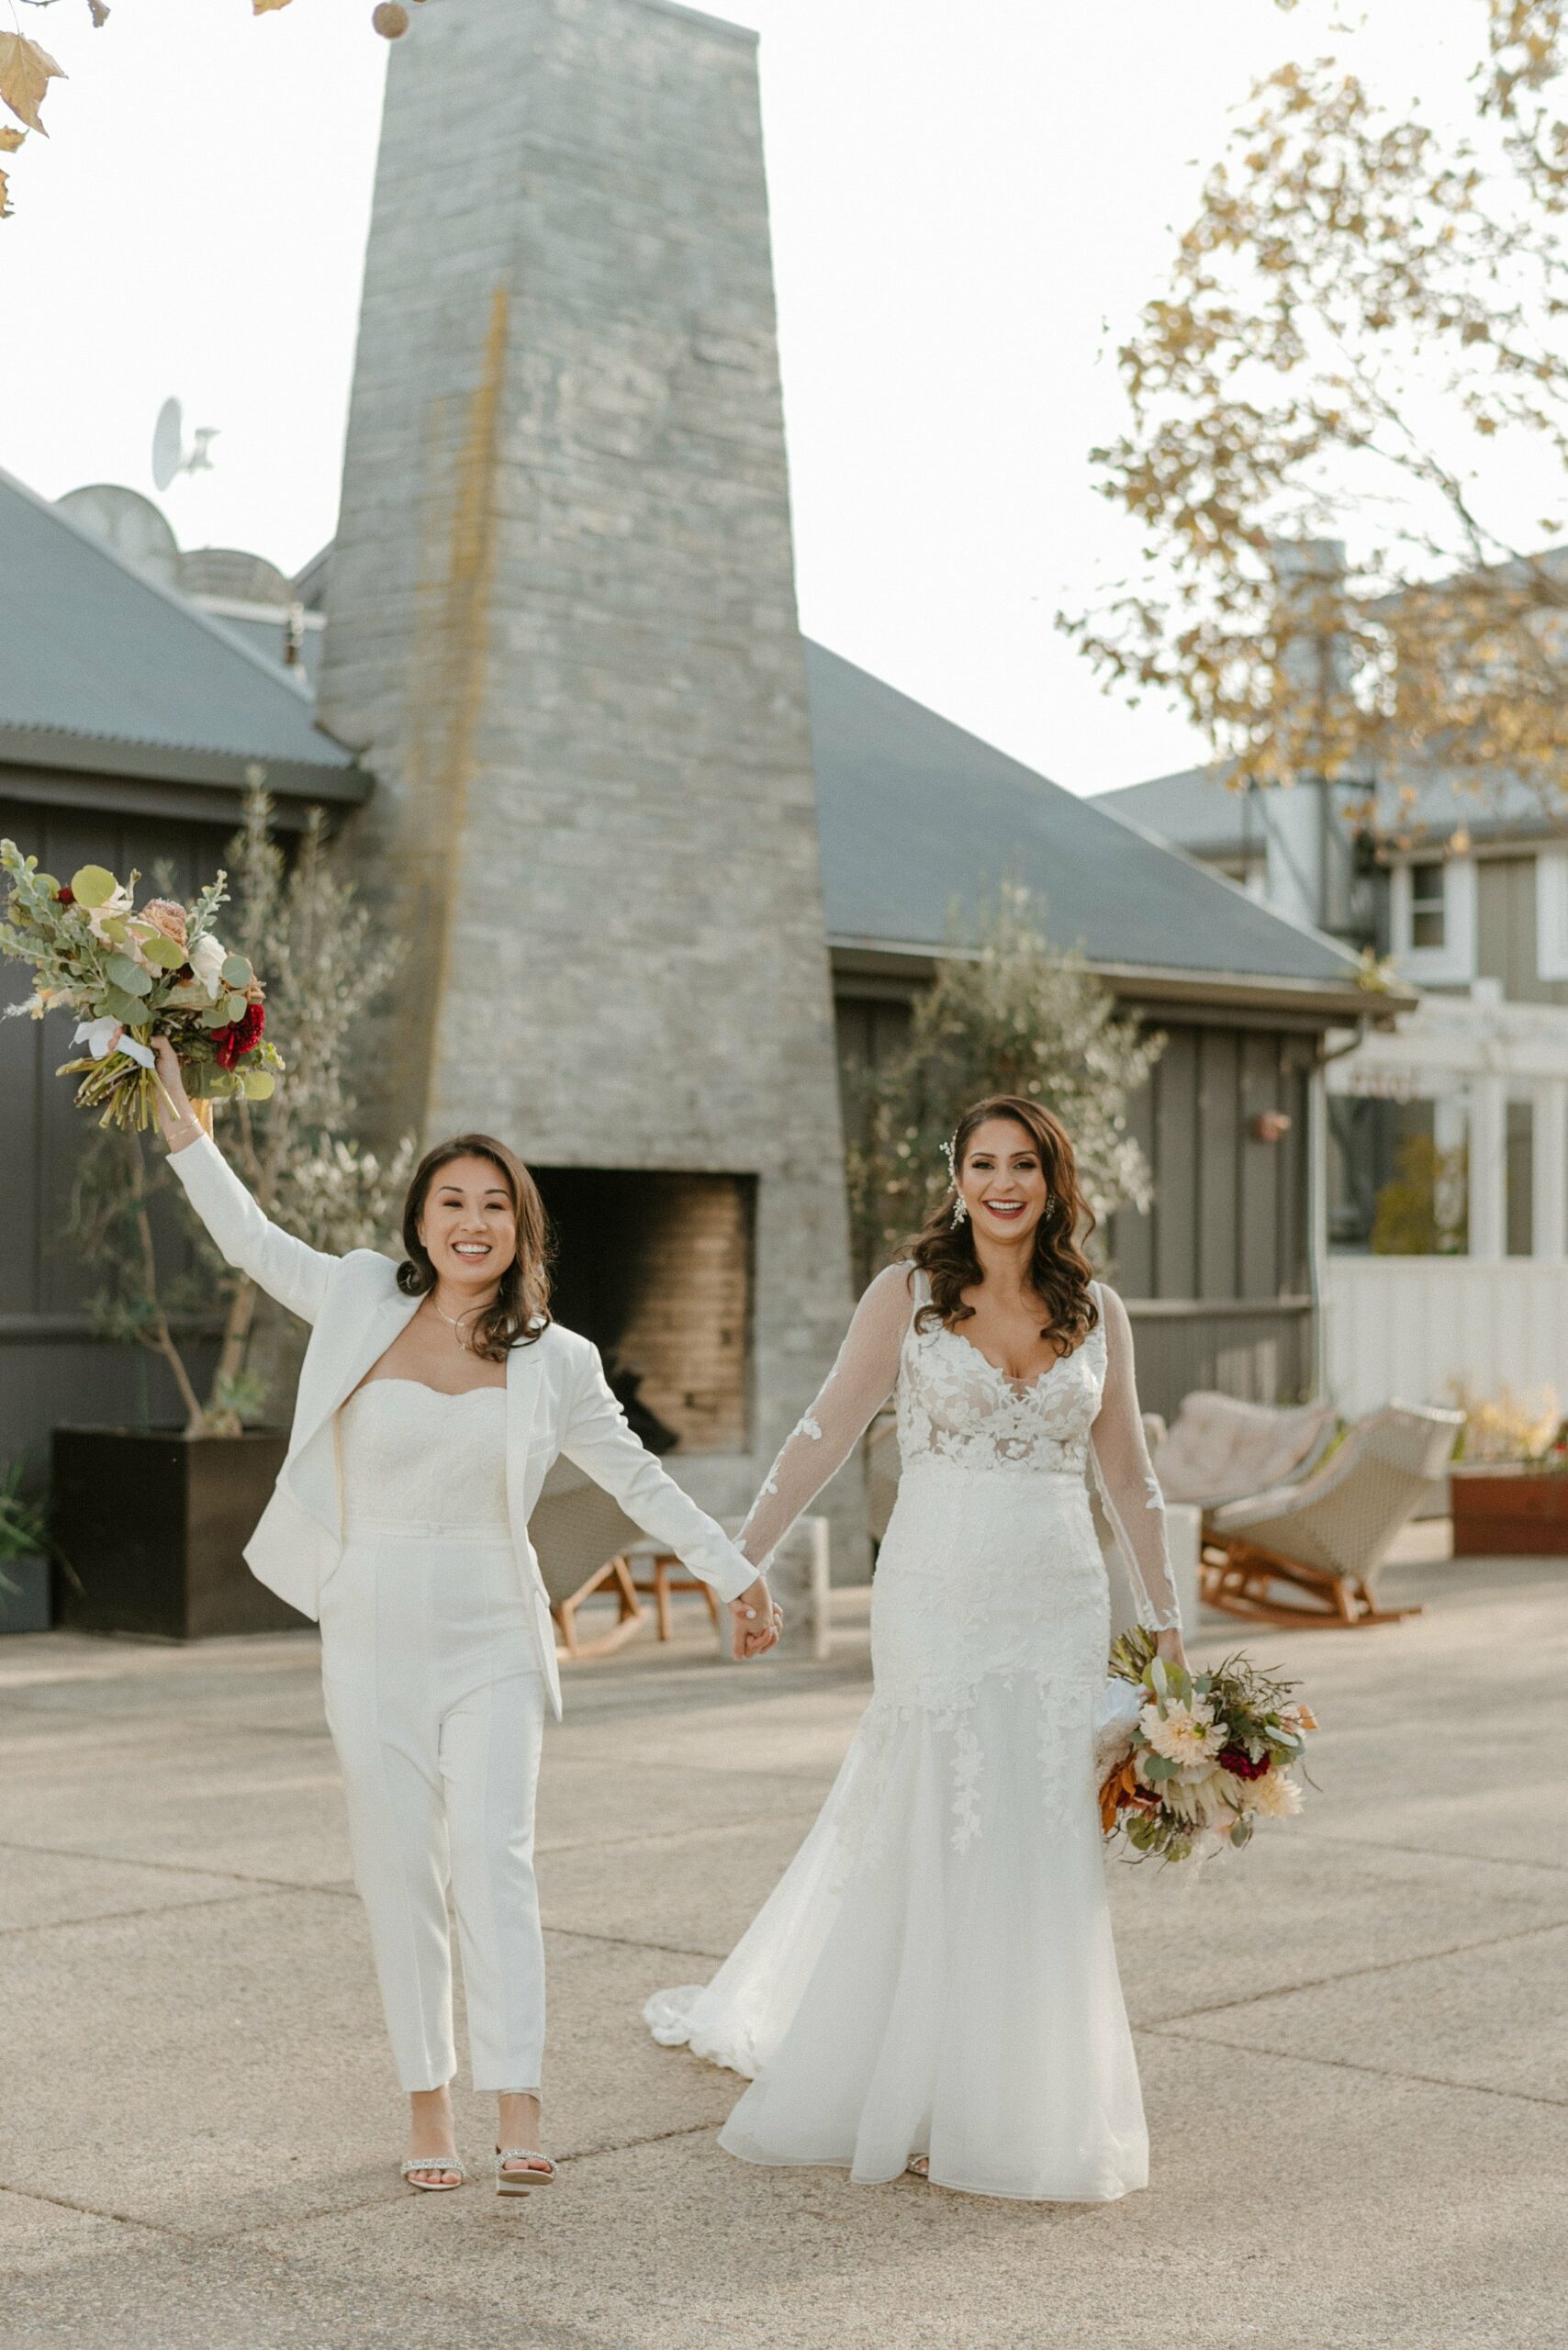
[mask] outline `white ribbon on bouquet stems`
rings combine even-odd
[[[102,1060],[117,1049],[129,1058],[154,1074],[154,1080],[172,1113],[176,1113],[176,1106],[157,1070],[155,1057],[149,1046],[127,1034],[124,1024],[117,1021],[109,1014],[77,1025],[73,1040],[73,1044],[85,1044],[93,1058]]]
[[[126,1034],[124,1024],[108,1014],[77,1025],[73,1044],[85,1044],[94,1059],[102,1060],[118,1048],[129,1058],[150,1070],[156,1068],[155,1058],[150,1047]]]

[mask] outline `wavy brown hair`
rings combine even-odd
[[[1047,1205],[1035,1230],[1029,1272],[1030,1284],[1046,1311],[1041,1334],[1063,1358],[1083,1342],[1100,1317],[1090,1290],[1092,1267],[1079,1242],[1091,1235],[1096,1221],[1081,1191],[1072,1144],[1061,1122],[1040,1103],[1023,1097],[1000,1095],[986,1098],[968,1109],[958,1122],[952,1146],[955,1183],[930,1214],[905,1253],[930,1279],[932,1298],[916,1316],[917,1326],[925,1325],[927,1315],[949,1327],[974,1315],[961,1293],[983,1280],[969,1219],[953,1223],[958,1184],[975,1131],[989,1120],[1006,1119],[1023,1130],[1038,1155],[1048,1194]]]
[[[502,1275],[495,1298],[478,1317],[467,1342],[474,1353],[492,1361],[503,1360],[514,1347],[535,1343],[550,1322],[549,1227],[541,1195],[528,1169],[504,1144],[487,1135],[470,1133],[449,1138],[430,1149],[415,1169],[403,1207],[402,1236],[406,1257],[397,1272],[398,1287],[406,1294],[421,1297],[432,1292],[438,1277],[418,1230],[430,1190],[444,1166],[467,1156],[489,1160],[498,1169],[512,1203],[517,1235],[515,1256]]]

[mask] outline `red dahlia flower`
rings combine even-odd
[[[1245,1781],[1256,1780],[1267,1774],[1271,1765],[1268,1756],[1256,1762],[1241,1748],[1232,1745],[1222,1750],[1216,1758],[1217,1767]]]
[[[258,1002],[249,1004],[241,1019],[213,1032],[213,1041],[218,1064],[224,1070],[230,1070],[238,1059],[250,1052],[260,1039],[264,1026],[264,1006]]]

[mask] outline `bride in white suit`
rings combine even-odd
[[[532,1855],[534,1791],[545,1711],[562,1712],[552,1616],[526,1529],[548,1468],[563,1453],[616,1495],[629,1514],[732,1605],[735,1655],[756,1655],[774,1643],[779,1617],[759,1572],[633,1437],[591,1344],[549,1319],[543,1206],[530,1174],[503,1145],[480,1134],[458,1136],[426,1154],[404,1206],[402,1264],[365,1249],[333,1259],[268,1221],[190,1109],[174,1050],[162,1038],[153,1046],[169,1100],[158,1109],[174,1171],[222,1255],[313,1328],[300,1375],[287,1458],[245,1555],[257,1577],[320,1627],[326,1714],[342,1770],[356,1882],[364,1902],[394,2056],[412,2106],[405,2178],[420,2189],[460,2185],[447,2086],[455,2068],[446,1889],[450,1878],[462,1952],[475,2088],[498,2094],[497,2191],[521,2195],[555,2177],[538,2143],[545,1983]]]

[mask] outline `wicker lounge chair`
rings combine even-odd
[[[1202,1591],[1204,1603],[1244,1617],[1282,1626],[1353,1626],[1395,1620],[1418,1609],[1383,1610],[1376,1606],[1370,1584],[1377,1568],[1449,1459],[1464,1415],[1456,1411],[1394,1404],[1355,1425],[1328,1461],[1304,1481],[1216,1507],[1207,1515],[1203,1551]],[[1294,1598],[1275,1595],[1281,1586]]]
[[[1167,1502],[1192,1503],[1206,1510],[1301,1481],[1316,1465],[1334,1435],[1338,1418],[1333,1404],[1321,1400],[1285,1409],[1246,1402],[1212,1391],[1193,1391],[1185,1396],[1174,1421],[1153,1446],[1155,1469]]]
[[[633,1637],[647,1616],[635,1590],[626,1554],[630,1547],[647,1539],[608,1493],[564,1458],[549,1470],[529,1528],[559,1634],[561,1651],[571,1660],[608,1653]],[[577,1614],[583,1603],[599,1591],[610,1593],[620,1600],[618,1618],[606,1633],[585,1642],[577,1632]]]

